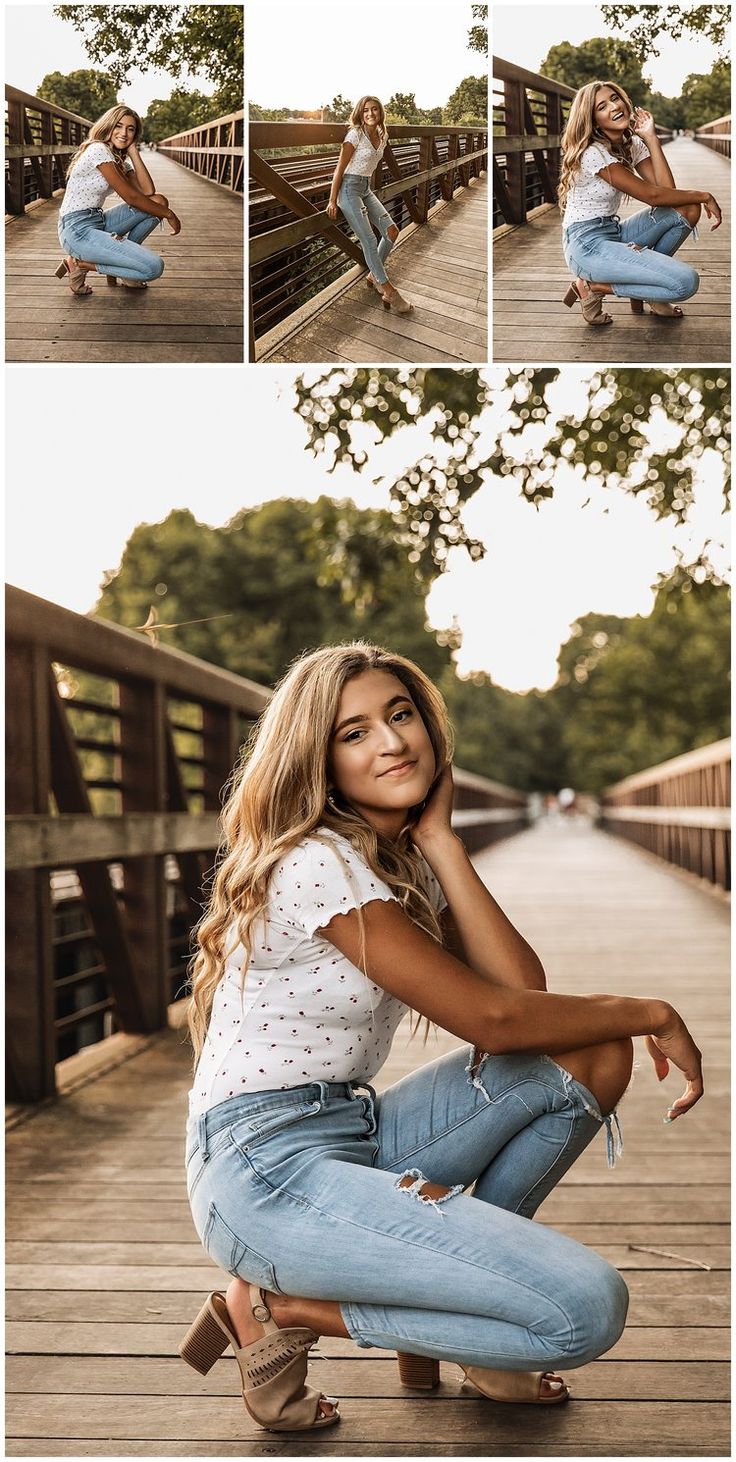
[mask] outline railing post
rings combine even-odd
[[[41,123],[41,140],[43,147],[50,149],[42,155],[39,160],[40,165],[41,193],[44,198],[51,198],[53,191],[53,157],[51,149],[53,145],[53,120],[50,112],[42,110],[40,115]]]
[[[13,871],[6,874],[6,1009],[7,1095],[11,1101],[33,1102],[54,1096],[56,1048],[50,876],[46,870]],[[9,641],[6,660],[7,742],[7,812],[11,815],[48,814],[50,791],[48,677],[48,658],[44,648]]]
[[[422,223],[426,222],[428,214],[431,191],[429,179],[418,186],[417,195],[417,203]],[[432,167],[431,137],[421,137],[419,151],[419,173],[428,170]]]
[[[7,164],[6,210],[14,215],[22,215],[24,211],[24,159],[22,155],[9,157]],[[24,141],[23,104],[19,101],[9,100],[6,102],[8,119],[8,143],[21,147]]]
[[[526,167],[525,154],[522,150],[518,152],[509,152],[507,159],[507,190],[512,213],[511,223],[520,224],[525,223],[526,213]],[[509,136],[523,136],[525,132],[525,87],[523,81],[506,79],[504,83],[506,130]]]
[[[561,136],[563,128],[562,105],[562,99],[559,93],[549,91],[546,95],[546,131],[549,136]],[[559,185],[561,158],[561,147],[548,148],[549,170],[550,178],[556,193]]]
[[[133,962],[142,973],[141,990],[144,1029],[156,1030],[166,1025],[169,999],[168,978],[169,960],[165,855],[149,855],[124,860],[124,878],[126,921]],[[165,743],[164,738],[165,697],[162,686],[155,682],[124,682],[120,681],[120,731],[123,814],[166,810]]]

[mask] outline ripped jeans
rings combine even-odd
[[[393,225],[393,219],[371,188],[369,177],[358,174],[344,174],[338,197],[338,206],[358,239],[368,268],[378,284],[384,286],[389,280],[384,264],[394,244],[389,235],[389,230]],[[381,237],[377,245],[373,227],[379,230]]]
[[[563,233],[563,251],[568,268],[577,276],[588,281],[611,284],[614,296],[674,303],[689,299],[697,292],[700,280],[697,271],[689,264],[672,257],[687,238],[698,233],[675,208],[659,206],[641,210],[621,221],[616,214],[571,224]]]
[[[594,1096],[548,1057],[517,1053],[485,1057],[474,1077],[469,1067],[473,1052],[462,1047],[412,1073],[377,1098],[370,1088],[317,1082],[297,1088],[233,1097],[190,1121],[187,1136],[187,1182],[195,1227],[210,1258],[223,1269],[271,1291],[339,1301],[348,1332],[356,1343],[505,1369],[568,1369],[591,1361],[616,1343],[625,1323],[629,1293],[618,1271],[581,1243],[532,1220],[532,1214],[599,1130],[602,1120]],[[424,1180],[450,1189],[432,1202],[420,1194]]]

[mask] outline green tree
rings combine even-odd
[[[354,103],[340,94],[337,94],[329,105],[323,108],[324,114],[324,120],[327,122],[340,122],[349,120],[352,113]]]
[[[88,54],[93,61],[103,63],[118,87],[126,86],[132,68],[142,71],[160,69],[175,77],[204,72],[217,89],[223,113],[243,108],[243,11],[240,5],[185,5],[160,3],[137,5],[94,5],[62,4],[54,6],[54,14],[71,23],[82,36]]]
[[[150,104],[144,120],[144,134],[148,142],[156,142],[194,127],[217,115],[213,105],[213,98],[197,91],[187,91],[183,88],[179,87],[174,89],[167,99],[154,99]]]
[[[118,103],[116,83],[108,73],[89,68],[76,70],[65,75],[57,71],[47,74],[40,83],[36,93],[41,98],[73,112],[92,122]]]
[[[703,37],[711,41],[722,60],[728,56],[730,5],[691,5],[686,7],[678,4],[653,5],[623,4],[602,4],[602,15],[606,24],[626,34],[642,62],[651,56],[659,56],[659,38],[670,37],[676,40]]]
[[[468,49],[478,52],[487,58],[488,54],[488,6],[484,4],[471,4],[471,13],[473,23],[468,33]]]
[[[481,77],[471,76],[464,78],[450,97],[445,107],[443,120],[455,125],[470,123],[486,126],[488,113],[488,79],[485,75]]]
[[[415,94],[394,93],[385,104],[385,111],[388,118],[400,123],[412,123],[418,120],[418,110]]]
[[[540,73],[576,89],[592,81],[611,79],[619,83],[635,103],[645,106],[650,93],[650,82],[642,75],[642,63],[636,48],[628,42],[608,37],[594,37],[576,46],[564,40],[552,46],[540,66]]]
[[[684,104],[681,98],[672,99],[655,92],[650,95],[647,106],[651,111],[657,124],[662,127],[677,130],[683,129],[686,125]]]
[[[306,426],[308,450],[321,456],[327,472],[342,462],[360,473],[367,465],[364,426],[368,424],[378,445],[406,426],[425,420],[431,428],[432,447],[390,480],[391,505],[397,528],[410,545],[410,557],[427,575],[443,567],[450,547],[463,545],[474,559],[483,557],[483,546],[466,533],[462,508],[477,491],[493,491],[493,480],[511,476],[520,494],[533,506],[553,497],[558,469],[565,462],[590,481],[605,481],[608,488],[643,496],[655,517],[683,522],[692,503],[695,465],[708,447],[727,460],[730,422],[729,372],[716,368],[659,369],[625,368],[595,370],[582,385],[582,404],[567,409],[555,403],[554,387],[562,372],[556,367],[531,367],[486,371],[474,369],[346,367],[295,378],[296,410]],[[488,407],[504,409],[504,426],[487,446],[482,435]],[[668,421],[672,439],[666,447],[657,447],[651,436],[655,421]],[[713,572],[706,543],[690,567]]]
[[[727,62],[720,62],[714,66],[712,72],[706,75],[692,74],[687,77],[683,85],[682,95],[683,125],[693,130],[730,113],[731,97],[731,68]]]

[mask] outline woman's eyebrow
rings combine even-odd
[[[370,718],[364,714],[360,714],[349,718],[345,719],[335,728],[334,735],[337,735],[345,726],[364,722]],[[382,708],[384,712],[390,709],[399,702],[404,702],[411,704],[410,698],[405,695],[396,695],[386,702]]]

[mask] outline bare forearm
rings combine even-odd
[[[675,180],[668,163],[659,138],[654,134],[646,137],[646,144],[648,148],[654,174],[655,186],[675,188]]]
[[[124,191],[119,189],[120,196],[132,207],[160,219],[167,218],[171,211],[167,205],[156,202],[149,196],[128,183]]]
[[[650,189],[650,196],[648,200],[655,206],[663,206],[678,207],[684,204],[698,203],[702,204],[706,202],[710,196],[707,192],[700,190],[679,189],[673,186],[655,183]]]
[[[672,1018],[671,1008],[664,1002],[652,999],[601,994],[586,996],[566,996],[537,991],[506,991],[496,993],[499,1004],[479,1045],[494,1053],[529,1050],[552,1055],[573,1049],[639,1035],[648,1035],[663,1029]]]
[[[332,182],[329,203],[336,204],[347,162],[339,161],[336,167]]]
[[[445,836],[423,840],[420,849],[440,883],[462,943],[466,961],[474,970],[495,984],[515,988],[546,990],[544,969],[537,955],[507,917],[477,874],[461,841],[449,831]]]
[[[135,186],[145,195],[151,195],[156,191],[154,183],[137,150],[135,152],[130,151],[128,155],[133,165],[135,177]]]

